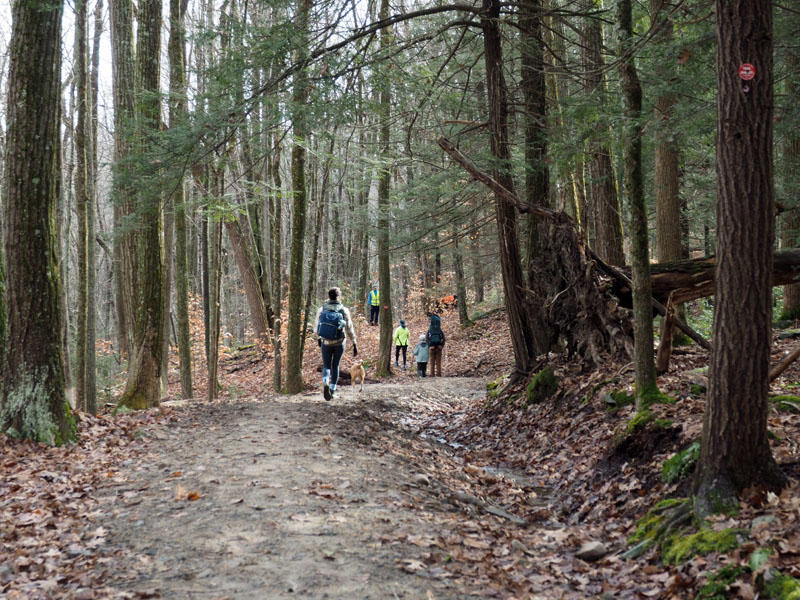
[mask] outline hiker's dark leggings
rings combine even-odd
[[[426,377],[427,365],[429,363],[423,362],[417,362],[417,373],[419,377]]]
[[[324,344],[321,346],[323,366],[322,375],[324,381],[329,379],[329,383],[335,388],[338,381],[340,368],[340,363],[344,350],[344,344],[340,344],[328,345]]]
[[[403,365],[405,365],[407,361],[407,346],[405,345],[403,346],[396,346],[395,361],[395,363],[398,363],[399,355],[402,349],[403,361]]]

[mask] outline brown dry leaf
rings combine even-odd
[[[193,490],[188,493],[186,499],[189,501],[194,501],[199,499],[203,496],[198,492]]]

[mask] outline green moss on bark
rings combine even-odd
[[[679,564],[694,556],[699,555],[703,556],[715,552],[725,553],[740,545],[740,538],[747,532],[737,529],[728,529],[717,531],[703,528],[695,533],[683,536],[677,535],[668,537],[662,545],[662,559],[664,563],[675,565]]]
[[[526,390],[526,399],[528,404],[540,403],[551,397],[558,391],[559,379],[550,367],[545,367],[530,380]]]

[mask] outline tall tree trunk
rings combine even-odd
[[[601,259],[610,264],[619,266],[624,265],[625,261],[622,244],[622,225],[619,200],[617,195],[610,151],[607,144],[601,139],[590,138],[588,145],[589,200],[590,204],[589,235],[590,244]],[[602,21],[595,16],[588,16],[584,25],[582,50],[585,76],[584,87],[586,94],[594,97],[600,105],[606,102],[605,84],[604,77],[605,66],[602,53],[603,41]],[[586,0],[583,6],[588,10],[594,10],[594,1]],[[604,130],[600,136],[607,135]]]
[[[783,153],[784,190],[797,190],[800,183],[800,133],[797,128],[792,128],[787,134],[783,147]],[[782,215],[782,247],[800,247],[800,203],[796,199]],[[792,99],[797,98],[800,93],[800,52],[796,46],[790,46],[787,50],[786,62],[788,67],[786,85],[787,97]],[[800,318],[800,284],[792,284],[783,287],[784,295],[783,318],[796,319]]]
[[[87,221],[90,208],[90,201],[87,188],[88,172],[87,123],[89,112],[88,97],[87,38],[87,25],[88,19],[87,0],[75,0],[75,32],[74,55],[75,86],[77,99],[77,115],[74,140],[75,141],[76,169],[74,184],[75,203],[77,215],[77,260],[78,268],[76,367],[75,379],[76,383],[75,392],[76,406],[85,411],[87,410],[86,375],[86,362],[88,351],[87,335],[88,293],[87,273],[88,269],[88,243]]]
[[[67,394],[74,407],[75,393],[70,354],[71,341],[69,287],[69,264],[67,248],[70,239],[71,209],[71,204],[70,200],[74,167],[72,155],[74,128],[65,125],[61,150],[61,159],[64,166],[61,175],[59,198],[56,213],[58,228],[58,240],[59,272],[61,279],[61,300],[62,330],[61,334],[62,342],[62,351]],[[74,78],[69,93],[70,103],[66,109],[63,94],[61,100],[62,124],[66,115],[74,115]],[[4,312],[0,319],[0,329],[5,330]],[[0,337],[0,342],[4,342],[5,334]],[[0,217],[0,227],[3,222]],[[0,350],[0,364],[2,359]]]
[[[545,68],[545,49],[542,17],[543,7],[538,0],[525,0],[520,5],[520,27],[522,62],[522,72],[521,83],[525,108],[524,120],[525,138],[525,201],[531,206],[549,207],[549,170],[547,164],[547,106]],[[529,323],[535,337],[531,341],[535,354],[543,354],[549,351],[557,335],[547,314],[547,307],[552,279],[540,276],[549,270],[546,264],[553,253],[550,232],[552,224],[532,214],[528,216],[527,287],[533,292],[529,298],[528,315]]]
[[[669,262],[689,258],[684,254],[681,231],[681,203],[679,195],[679,160],[678,145],[675,137],[677,133],[673,121],[673,108],[677,100],[671,91],[662,89],[658,93],[654,103],[655,134],[654,163],[654,189],[656,212],[656,262]],[[671,21],[665,14],[665,0],[650,0],[651,21],[655,32],[655,39],[664,45],[670,44],[673,36],[673,26]],[[669,76],[666,67],[659,64],[656,68],[656,73],[665,86]]]
[[[114,108],[114,173],[112,197],[114,206],[114,274],[118,345],[122,354],[130,356],[133,315],[133,291],[124,275],[132,266],[125,264],[125,257],[132,254],[132,234],[125,220],[134,210],[132,201],[133,191],[130,186],[130,167],[126,164],[130,150],[134,117],[134,91],[133,9],[131,0],[115,0],[110,3],[110,27],[112,47],[112,65]]]
[[[484,269],[484,260],[481,254],[482,250],[481,245],[481,234],[478,225],[478,219],[477,210],[474,209],[471,220],[472,234],[470,238],[470,252],[472,267],[472,277],[475,294],[475,302],[478,304],[484,302],[485,284]]]
[[[625,113],[624,150],[624,187],[630,214],[632,286],[634,315],[634,352],[637,410],[645,408],[649,397],[658,392],[653,351],[652,306],[652,290],[650,274],[647,215],[643,187],[642,154],[642,93],[633,53],[632,0],[618,0],[619,50],[619,66]]]
[[[523,292],[525,281],[520,261],[515,208],[503,195],[495,193],[495,209],[497,221],[500,258],[506,306],[515,361],[515,371],[511,378],[516,380],[527,376],[533,367],[536,355],[533,344],[534,334],[528,318],[527,304]],[[483,0],[481,18],[484,40],[484,53],[487,77],[487,89],[489,104],[489,121],[491,153],[495,160],[494,178],[507,190],[514,193],[514,183],[510,170],[510,153],[508,137],[507,90],[503,72],[503,60],[499,27],[500,3],[496,0]]]
[[[544,42],[542,36],[542,8],[538,1],[524,0],[519,4],[519,17],[521,52],[521,86],[524,106],[525,200],[531,205],[549,207],[549,170],[546,162],[547,152],[547,109],[544,52]],[[529,238],[527,262],[529,288],[535,286],[534,257],[544,250],[545,243],[540,243],[542,236],[546,236],[547,223],[540,223],[541,218],[532,214],[528,216],[528,234]]]
[[[308,85],[306,69],[301,67],[295,74],[295,80],[293,84],[293,131],[295,139],[292,150],[292,172],[293,206],[291,248],[288,305],[288,316],[286,376],[286,389],[288,393],[299,393],[303,386],[302,374],[301,337],[304,333],[301,329],[301,320],[304,256],[304,243],[306,224],[306,210],[307,198],[305,164],[306,153],[304,145],[307,141],[308,132],[306,125],[305,107],[308,101]],[[297,18],[297,32],[300,37],[298,62],[303,62],[308,51],[307,43],[311,0],[299,0]]]
[[[274,329],[274,341],[273,390],[279,392],[282,388],[282,374],[281,309],[283,294],[282,261],[282,205],[282,185],[280,171],[280,158],[281,154],[280,135],[275,131],[271,172],[275,190],[270,197],[270,221],[271,237],[270,250],[271,272],[271,284],[273,304],[273,312],[275,316]]]
[[[98,170],[98,102],[100,43],[103,27],[103,0],[97,0],[93,17],[94,24],[89,91],[90,118],[87,135],[89,141],[87,159],[87,192],[89,203],[87,213],[87,304],[86,337],[85,395],[87,412],[93,414],[97,413],[96,386],[96,355],[95,342],[97,335],[97,246],[96,240],[97,232]]]
[[[380,300],[379,324],[380,326],[378,359],[376,367],[376,376],[381,377],[391,374],[391,364],[393,321],[391,295],[391,279],[389,249],[391,163],[392,156],[390,144],[391,86],[387,65],[377,73],[378,80],[376,86],[379,91],[379,103],[378,112],[380,116],[379,135],[379,144],[382,162],[378,182],[378,261]],[[387,26],[380,29],[380,48],[386,52],[394,42],[391,27]],[[381,0],[379,19],[389,19],[389,0]]]
[[[208,318],[209,326],[207,334],[208,338],[208,359],[207,368],[208,374],[206,399],[211,402],[217,398],[219,383],[218,379],[219,359],[221,288],[221,251],[222,223],[216,219],[211,219],[208,224],[208,249],[209,311]],[[215,194],[221,193],[224,187],[223,176],[221,170],[213,175],[213,189]]]
[[[172,321],[171,316],[171,294],[174,271],[173,263],[174,255],[174,233],[175,215],[174,194],[170,194],[165,199],[163,213],[163,265],[164,269],[162,297],[162,313],[163,317],[162,324],[163,331],[162,336],[162,346],[161,363],[159,367],[160,375],[161,397],[166,397],[168,393],[169,347]]]
[[[75,428],[65,396],[61,334],[60,289],[57,254],[57,233],[54,228],[60,181],[60,122],[61,26],[63,3],[43,3],[18,1],[12,4],[12,32],[9,48],[10,64],[8,80],[6,121],[7,127],[3,215],[3,233],[7,311],[7,335],[2,358],[3,387],[0,399],[0,430],[8,432],[10,427],[19,436],[49,443],[63,443],[75,438]]]
[[[186,206],[186,198],[184,180],[182,174],[176,183],[172,199],[174,210],[176,306],[177,320],[177,340],[180,368],[181,393],[183,398],[193,398],[192,381],[191,346],[188,307],[188,276]],[[169,124],[172,129],[177,127],[187,118],[185,62],[185,35],[184,26],[185,0],[170,0],[170,32],[168,44],[168,50],[170,73],[170,87]]]
[[[453,235],[454,253],[454,266],[456,282],[457,305],[459,316],[459,322],[462,327],[470,326],[473,324],[469,317],[467,309],[466,283],[464,273],[462,246],[460,244],[460,237],[456,231]]]
[[[656,213],[656,244],[655,253],[657,262],[668,262],[688,258],[688,249],[684,241],[683,225],[684,221],[682,202],[679,195],[679,147],[676,138],[678,131],[674,123],[673,108],[676,102],[675,95],[668,89],[661,88],[655,98],[654,107],[655,130],[654,137],[654,189]],[[664,0],[650,0],[651,22],[655,31],[654,39],[664,46],[669,45],[673,38],[673,23],[666,13],[667,6]],[[659,62],[656,66],[657,80],[661,86],[672,85],[666,63]],[[685,313],[684,304],[676,308],[678,317],[685,321]],[[663,343],[667,319],[663,318],[661,337]],[[676,339],[684,336],[676,327],[674,335]]]
[[[138,6],[139,19],[136,54],[136,89],[139,96],[136,103],[136,150],[149,163],[141,167],[136,199],[138,215],[141,221],[134,235],[136,244],[135,257],[128,257],[133,263],[131,270],[125,275],[133,281],[137,299],[134,329],[134,343],[129,364],[127,386],[118,404],[133,409],[143,409],[157,405],[160,398],[160,370],[163,347],[163,261],[161,251],[161,191],[158,163],[149,159],[151,137],[158,132],[160,125],[159,69],[160,57],[161,0],[141,0]]]
[[[769,359],[771,338],[771,271],[773,258],[774,224],[773,171],[772,155],[774,114],[772,8],[770,0],[716,0],[717,144],[717,224],[715,310],[708,396],[704,416],[700,455],[695,473],[696,510],[701,515],[724,510],[736,503],[735,495],[750,486],[764,486],[771,489],[782,488],[786,482],[771,453],[767,428]],[[738,73],[744,63],[753,65],[756,76],[751,80],[740,79]]]
[[[312,313],[311,306],[315,288],[314,282],[316,278],[318,259],[320,252],[320,241],[324,224],[323,219],[324,212],[327,205],[327,192],[336,131],[334,127],[331,137],[327,156],[323,170],[323,179],[318,194],[318,203],[315,221],[313,238],[311,250],[312,254],[309,267],[308,282],[304,307],[304,311],[303,330],[305,331]],[[305,346],[305,334],[301,342],[301,356],[304,352]]]
[[[257,267],[257,258],[253,253],[256,249],[251,242],[252,236],[246,216],[240,216],[239,218],[225,220],[225,227],[233,250],[234,256],[244,287],[251,318],[254,334],[258,342],[265,345],[269,343],[269,325]]]

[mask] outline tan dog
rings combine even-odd
[[[363,390],[363,386],[365,379],[365,370],[363,364],[363,360],[362,360],[355,363],[350,367],[351,383],[354,386],[359,379],[361,385],[359,391]]]

